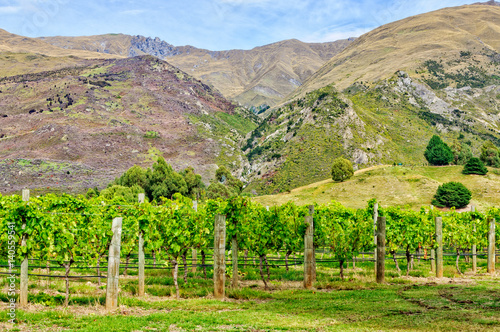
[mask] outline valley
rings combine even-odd
[[[282,193],[329,178],[332,161],[339,156],[347,158],[359,169],[382,164],[427,165],[423,153],[430,136],[437,134],[456,150],[466,145],[477,156],[484,141],[500,145],[500,80],[499,7],[479,4],[443,9],[387,24],[357,38],[326,43],[306,43],[296,40],[287,40],[249,50],[210,51],[188,46],[175,46],[158,38],[117,34],[77,37],[23,38],[1,30],[0,76],[0,156],[3,161],[3,193],[14,192],[27,185],[41,192],[66,188],[75,193],[94,187],[100,188],[134,164],[149,167],[158,155],[162,155],[177,171],[191,165],[208,186],[218,165],[224,165],[245,183],[245,194],[256,196]],[[42,180],[40,167],[26,167],[45,163],[56,165],[51,178]]]

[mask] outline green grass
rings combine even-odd
[[[217,301],[212,298],[213,286],[211,271],[208,269],[208,279],[204,279],[200,273],[189,273],[187,284],[180,278],[181,299],[175,301],[172,278],[167,270],[147,270],[146,297],[140,300],[135,294],[136,276],[120,277],[120,288],[119,309],[110,313],[104,311],[105,295],[104,286],[99,288],[95,283],[83,280],[72,280],[70,305],[67,309],[61,306],[62,300],[63,280],[52,280],[49,288],[44,281],[32,280],[29,299],[31,303],[29,310],[17,310],[18,325],[8,325],[6,311],[0,312],[0,327],[14,331],[34,330],[39,331],[183,331],[216,331],[220,330],[239,331],[452,331],[500,331],[500,287],[498,278],[479,274],[475,276],[470,274],[470,264],[461,259],[460,267],[468,276],[459,275],[455,269],[453,257],[445,257],[445,280],[439,281],[430,277],[429,262],[415,260],[415,268],[411,273],[414,277],[407,278],[398,274],[392,261],[386,260],[386,284],[377,284],[373,281],[373,262],[358,262],[354,269],[351,262],[345,270],[345,280],[340,279],[337,263],[318,263],[317,280],[312,290],[302,290],[303,266],[291,267],[289,272],[275,267],[271,268],[270,290],[264,290],[257,269],[249,262],[249,266],[242,268],[243,276],[238,289],[226,288],[226,301]],[[485,259],[479,259],[479,273],[485,270]],[[399,266],[404,270],[406,264],[402,259]],[[0,300],[7,301],[6,295],[1,293]],[[0,285],[5,287],[5,280],[1,280]]]
[[[231,127],[235,129],[243,136],[244,136],[249,132],[255,129],[258,126],[254,122],[238,113],[233,114],[229,114],[224,112],[217,112],[216,115],[218,117],[228,124]]]

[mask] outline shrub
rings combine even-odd
[[[481,160],[477,158],[474,157],[469,159],[469,160],[465,165],[462,171],[463,174],[470,174],[485,175],[488,171]]]
[[[432,202],[432,204],[438,207],[452,207],[461,208],[467,206],[470,201],[471,197],[471,193],[463,184],[456,182],[448,182],[438,187],[437,191]]]
[[[491,141],[487,141],[482,145],[481,150],[481,154],[480,158],[482,162],[483,161],[485,165],[495,167],[500,167],[500,158],[498,149]]]
[[[337,182],[342,182],[352,177],[354,173],[354,170],[352,164],[349,160],[339,157],[334,160],[331,173],[332,175],[332,179]]]
[[[424,154],[425,157],[430,164],[439,166],[442,165],[447,165],[452,162],[454,158],[453,153],[449,146],[441,140],[440,136],[434,135],[430,140]]]

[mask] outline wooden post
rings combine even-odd
[[[24,307],[28,305],[28,255],[25,255],[21,263],[20,280],[20,292],[19,301],[20,307]],[[22,201],[29,205],[30,191],[27,189],[22,189]],[[27,236],[23,233],[21,246],[26,248],[27,244]],[[26,222],[23,222],[22,227],[23,231],[26,227]]]
[[[192,252],[191,271],[192,273],[196,273],[197,269],[197,250],[196,248],[192,248]],[[193,208],[196,212],[197,210],[197,201],[193,201]]]
[[[375,202],[373,210],[373,222],[374,242],[375,247],[374,252],[374,261],[375,261],[374,265],[375,275],[377,275],[377,247],[376,249],[377,243],[377,229],[378,209],[378,204],[379,203]]]
[[[139,230],[139,237],[138,260],[138,293],[139,297],[145,296],[145,265],[144,242],[144,236],[143,231]],[[141,205],[145,200],[145,194],[141,192],[138,196],[138,201]]]
[[[489,273],[493,274],[495,271],[495,219],[491,218],[487,221],[489,221],[488,243],[488,256],[487,269],[487,273]]]
[[[304,288],[311,289],[314,281],[314,267],[314,244],[313,240],[314,230],[313,216],[314,210],[314,206],[309,204],[309,215],[305,217],[305,222],[307,227],[304,239]]]
[[[437,250],[436,251],[436,277],[438,278],[442,278],[443,276],[443,244],[442,223],[442,218],[440,217],[435,217],[435,224],[436,242],[438,246]]]
[[[106,294],[106,310],[108,311],[116,309],[118,305],[119,277],[120,255],[121,238],[122,230],[122,217],[117,218],[113,219],[112,227],[113,235],[109,250],[108,263],[107,283]]]
[[[436,271],[436,256],[435,249],[433,248],[430,249],[431,263],[431,273],[435,273]],[[430,209],[431,211],[435,208],[434,207],[433,205],[430,205]]]
[[[385,251],[386,229],[386,217],[377,217],[377,246],[376,253],[377,251],[376,272],[376,283],[385,283]]]
[[[224,299],[225,295],[225,249],[226,227],[226,216],[222,215],[215,215],[214,240],[214,251],[213,255],[214,267],[214,297],[217,299]]]
[[[237,289],[238,285],[238,247],[237,238],[235,234],[232,239],[232,267],[232,287]]]
[[[471,251],[472,253],[472,269],[473,273],[476,273],[477,271],[477,248],[475,240],[474,241],[474,245],[473,243]],[[475,221],[476,220],[472,219],[473,223],[473,228],[474,238],[476,235],[476,226]],[[471,206],[471,212],[475,212],[475,206]]]

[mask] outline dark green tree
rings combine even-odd
[[[497,147],[490,141],[485,141],[482,146],[481,149],[481,153],[480,158],[483,163],[488,166],[496,167],[500,167],[500,162],[499,151]]]
[[[331,173],[332,175],[332,179],[337,182],[342,182],[352,177],[354,173],[354,170],[351,162],[345,158],[339,157],[334,160],[334,161],[332,165],[332,169]]]
[[[469,159],[469,160],[465,165],[462,171],[462,173],[467,175],[470,174],[485,175],[488,171],[481,160],[478,158],[473,157]]]
[[[450,207],[461,208],[467,206],[470,201],[471,197],[471,193],[462,183],[456,182],[448,182],[438,187],[435,195],[433,201],[432,199],[432,204],[438,207]]]
[[[119,178],[115,181],[117,185],[128,187],[133,187],[131,186],[137,185],[143,188],[147,187],[148,180],[147,175],[147,171],[138,165],[134,165],[129,169]]]
[[[469,145],[464,142],[455,141],[452,146],[452,150],[454,158],[453,163],[457,165],[465,165],[468,161],[469,159],[473,157],[472,151]]]
[[[193,167],[189,167],[180,172],[183,177],[186,183],[187,187],[187,196],[195,200],[200,200],[204,194],[205,185],[202,181],[201,175],[195,173]]]
[[[187,195],[188,189],[186,182],[182,175],[174,171],[172,167],[165,161],[163,157],[159,157],[156,163],[152,165],[152,170],[147,171],[147,184],[145,189],[146,193],[150,200],[157,200],[161,197],[171,198],[173,194],[180,193],[183,195]]]
[[[234,177],[228,169],[224,166],[220,166],[216,171],[215,178],[210,185],[207,190],[207,198],[211,198],[213,199],[218,197],[223,198],[227,198],[240,195],[242,191],[243,187],[243,182]],[[223,187],[227,188],[224,190],[221,188]]]
[[[447,165],[452,162],[454,158],[453,153],[450,148],[446,143],[442,141],[440,137],[435,134],[430,140],[424,153],[424,155],[427,160],[429,164],[439,166],[443,165]]]
[[[218,199],[216,198],[226,199],[237,196],[236,192],[233,191],[225,185],[218,182],[214,182],[209,185],[209,186],[207,190],[207,198],[210,199]]]

